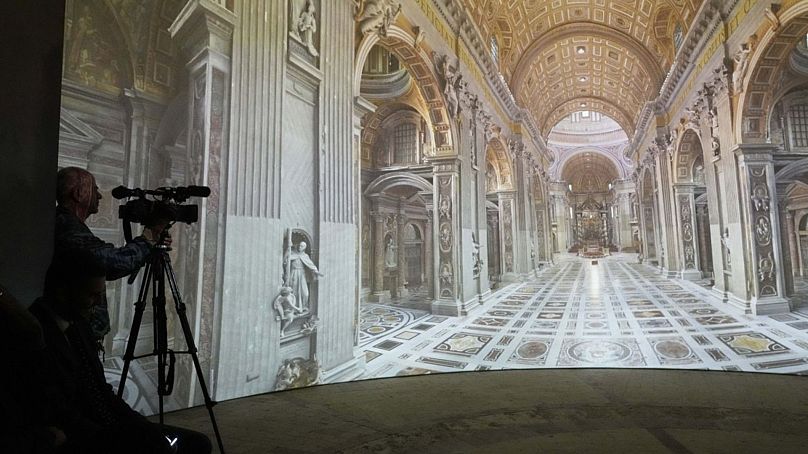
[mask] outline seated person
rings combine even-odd
[[[104,369],[95,349],[87,319],[91,308],[103,301],[105,286],[105,269],[87,250],[68,250],[55,255],[46,277],[43,297],[34,302],[29,310],[37,319],[42,327],[49,378],[59,398],[53,403],[59,409],[58,428],[64,433],[66,440],[61,452],[91,453],[210,453],[211,447],[209,439],[201,433],[152,423],[128,406],[105,381]]]
[[[65,442],[65,434],[57,427],[57,417],[51,405],[44,380],[46,374],[42,373],[45,363],[43,356],[45,347],[41,329],[36,319],[0,284],[0,360],[4,366],[0,370],[0,453],[52,453]]]

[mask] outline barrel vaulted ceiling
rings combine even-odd
[[[467,9],[486,42],[496,39],[499,50],[499,66],[518,103],[531,112],[537,125],[545,137],[557,122],[573,112],[584,110],[601,112],[617,121],[630,137],[633,133],[645,103],[654,99],[675,56],[674,34],[686,35],[703,0],[459,0]]]

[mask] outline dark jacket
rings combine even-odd
[[[84,222],[69,210],[60,206],[56,207],[54,254],[76,249],[87,250],[96,258],[105,269],[107,280],[116,280],[131,274],[144,265],[149,255],[150,246],[144,237],[137,237],[123,247],[118,247],[95,236]],[[103,304],[94,307],[91,316],[90,325],[94,339],[100,339],[111,330],[106,299]]]
[[[42,299],[37,300],[29,309],[40,323],[45,341],[48,382],[52,388],[49,393],[54,396],[52,403],[58,416],[58,426],[63,429],[70,444],[76,448],[76,452],[161,452],[167,449],[167,444],[157,425],[151,423],[144,417],[130,408],[113,390],[106,382],[103,366],[97,355],[88,325],[84,320],[73,322],[81,340],[70,343]],[[90,359],[82,362],[82,355]]]

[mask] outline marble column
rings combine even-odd
[[[362,195],[354,190],[359,177],[359,157],[354,155],[352,143],[353,113],[355,98],[360,93],[353,93],[350,84],[354,71],[355,22],[352,2],[343,1],[319,1],[319,57],[314,57],[303,49],[290,53],[289,57],[300,56],[301,63],[288,66],[304,72],[307,61],[318,65],[322,74],[322,83],[310,99],[316,102],[317,108],[312,119],[312,127],[309,134],[313,145],[311,170],[314,177],[309,190],[314,189],[315,204],[311,213],[319,236],[319,258],[324,267],[329,267],[325,277],[317,283],[322,300],[317,313],[320,323],[315,341],[316,358],[322,368],[322,380],[326,383],[353,379],[364,372],[365,356],[362,350],[354,347],[356,308],[354,300],[358,283],[354,278],[357,265],[354,259],[358,245],[356,225],[361,214],[356,211],[356,198]],[[297,107],[286,115],[287,134],[284,138],[284,149],[300,134],[297,130],[299,109],[306,110],[306,103],[297,101]],[[317,77],[300,77],[293,81],[287,77],[286,85],[270,86],[270,90],[300,92],[306,92],[304,87]],[[299,196],[285,187],[288,212],[300,206]],[[289,93],[283,108],[292,104],[293,95]],[[287,53],[291,50],[295,40],[288,41]],[[287,161],[284,167],[293,171],[293,165]],[[295,187],[284,180],[284,186]],[[314,76],[319,74],[315,71],[307,71]]]
[[[512,191],[502,191],[497,193],[499,209],[501,256],[501,261],[503,273],[501,279],[505,282],[514,282],[518,281],[518,277],[516,273],[515,250],[516,229],[515,216],[515,193]]]
[[[425,269],[424,273],[426,282],[424,283],[427,290],[427,298],[435,299],[434,278],[434,252],[433,235],[434,229],[432,219],[433,221],[433,212],[428,211],[425,226],[424,241],[425,261],[424,259]],[[426,205],[428,210],[432,210],[432,203]]]
[[[626,249],[631,250],[633,246],[631,220],[632,222],[631,194],[635,191],[634,182],[630,180],[620,180],[615,183],[617,216],[616,223],[614,230],[618,239],[617,247],[622,251]]]
[[[166,177],[171,177],[155,171],[160,169],[156,162],[160,156],[152,147],[165,107],[137,89],[125,89],[123,98],[126,102],[129,115],[129,128],[126,140],[126,161],[123,184],[131,188],[151,188],[170,185],[178,182],[166,182]],[[108,355],[123,356],[129,334],[134,308],[131,302],[137,299],[137,292],[142,282],[143,273],[140,273],[134,285],[119,281],[114,284],[116,288],[117,303],[109,302],[109,313],[113,336],[107,336],[105,341],[111,343],[104,346]],[[139,333],[136,354],[143,354],[152,349],[153,332],[151,319],[144,319]],[[89,170],[93,172],[103,191],[103,173],[91,166]],[[182,244],[182,232],[176,229],[172,232],[175,244]],[[169,342],[175,334],[169,329]],[[182,273],[183,269],[177,269],[177,273]],[[108,285],[109,291],[114,285]]]
[[[378,211],[372,211],[371,215],[374,224],[373,239],[373,260],[372,267],[373,273],[372,292],[370,299],[375,302],[387,302],[390,298],[390,292],[384,289],[384,273],[386,268],[384,255],[386,246],[384,241],[385,233],[385,220],[387,215]]]
[[[785,239],[788,244],[789,253],[791,258],[792,268],[792,275],[796,276],[800,274],[799,269],[800,269],[799,262],[800,261],[798,247],[799,247],[797,235],[795,229],[795,221],[793,212],[786,208],[784,217],[785,221],[786,231]]]
[[[408,292],[406,287],[407,279],[406,245],[405,240],[405,234],[404,234],[408,219],[406,215],[403,211],[403,207],[400,205],[400,210],[397,216],[397,229],[398,231],[397,238],[397,294],[398,298],[403,298],[407,296]],[[404,200],[400,200],[400,204],[404,204]]]
[[[678,221],[680,240],[678,244],[679,263],[681,263],[681,269],[678,277],[689,280],[696,280],[701,278],[701,272],[699,268],[699,253],[696,236],[694,188],[692,184],[676,184],[674,187],[676,207],[676,217]]]
[[[746,293],[741,289],[733,289],[733,293],[736,298],[742,298],[754,315],[762,315],[781,313],[790,311],[785,289],[783,261],[781,247],[781,231],[772,157],[775,146],[768,144],[739,144],[734,150],[738,163],[740,214],[741,214],[743,255],[751,260],[739,260],[732,264],[741,263],[747,278]]]
[[[529,155],[522,146],[513,162],[514,172],[514,186],[515,190],[514,199],[514,243],[513,250],[514,271],[518,277],[523,278],[528,276],[535,268],[531,254],[535,248],[535,243],[531,241],[535,231],[532,220],[534,211],[531,202],[531,192]]]
[[[700,268],[702,273],[702,277],[706,277],[712,275],[712,254],[710,232],[710,224],[707,204],[696,205],[696,227],[699,249]]]
[[[791,244],[789,232],[789,225],[793,219],[789,219],[791,216],[786,206],[787,202],[784,190],[781,185],[777,185],[777,206],[779,211],[780,225],[780,234],[782,241],[775,246],[780,249],[783,261],[784,296],[788,297],[794,294],[794,284],[793,261],[791,251]]]
[[[186,230],[187,245],[185,265],[185,287],[184,301],[188,306],[188,316],[199,351],[198,355],[203,370],[208,372],[206,379],[217,397],[223,396],[217,383],[213,383],[220,360],[214,356],[214,350],[218,350],[221,341],[217,318],[223,299],[222,289],[220,285],[223,275],[225,231],[222,227],[225,213],[221,208],[227,196],[227,166],[229,153],[227,137],[229,133],[232,37],[237,17],[221,5],[203,0],[192,0],[187,3],[168,30],[188,60],[185,66],[188,77],[188,95],[187,158],[188,168],[186,175],[187,184],[210,186],[210,197],[192,201],[199,204],[199,221]],[[196,376],[191,373],[191,366],[186,362],[184,367],[191,376],[189,402],[199,405],[202,395],[195,395]]]
[[[565,196],[566,196],[567,187],[565,183],[561,182],[551,182],[550,187],[550,192],[551,202],[553,206],[554,214],[554,221],[556,225],[556,240],[559,253],[566,253],[570,246],[571,239],[569,233],[570,226],[572,221]]]
[[[663,149],[656,155],[656,180],[658,184],[656,209],[659,221],[657,230],[659,241],[658,245],[660,253],[660,267],[662,274],[668,277],[675,277],[680,274],[681,268],[678,254],[679,242],[677,231],[671,227],[677,225],[675,216],[676,206],[673,193],[670,150]]]

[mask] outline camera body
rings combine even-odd
[[[174,187],[162,187],[154,190],[130,189],[123,186],[119,186],[112,190],[112,196],[117,199],[130,198],[127,202],[119,207],[119,218],[125,222],[142,224],[148,226],[161,222],[174,223],[179,222],[190,224],[198,221],[199,206],[190,204],[182,205],[189,197],[207,197],[210,193],[210,188],[202,186]],[[148,196],[154,197],[150,200]]]
[[[136,223],[147,226],[153,225],[161,221],[170,223],[179,222],[190,224],[198,221],[198,205],[183,205],[168,201],[152,200],[144,198],[138,198],[129,201],[119,207],[119,218],[127,222]]]

